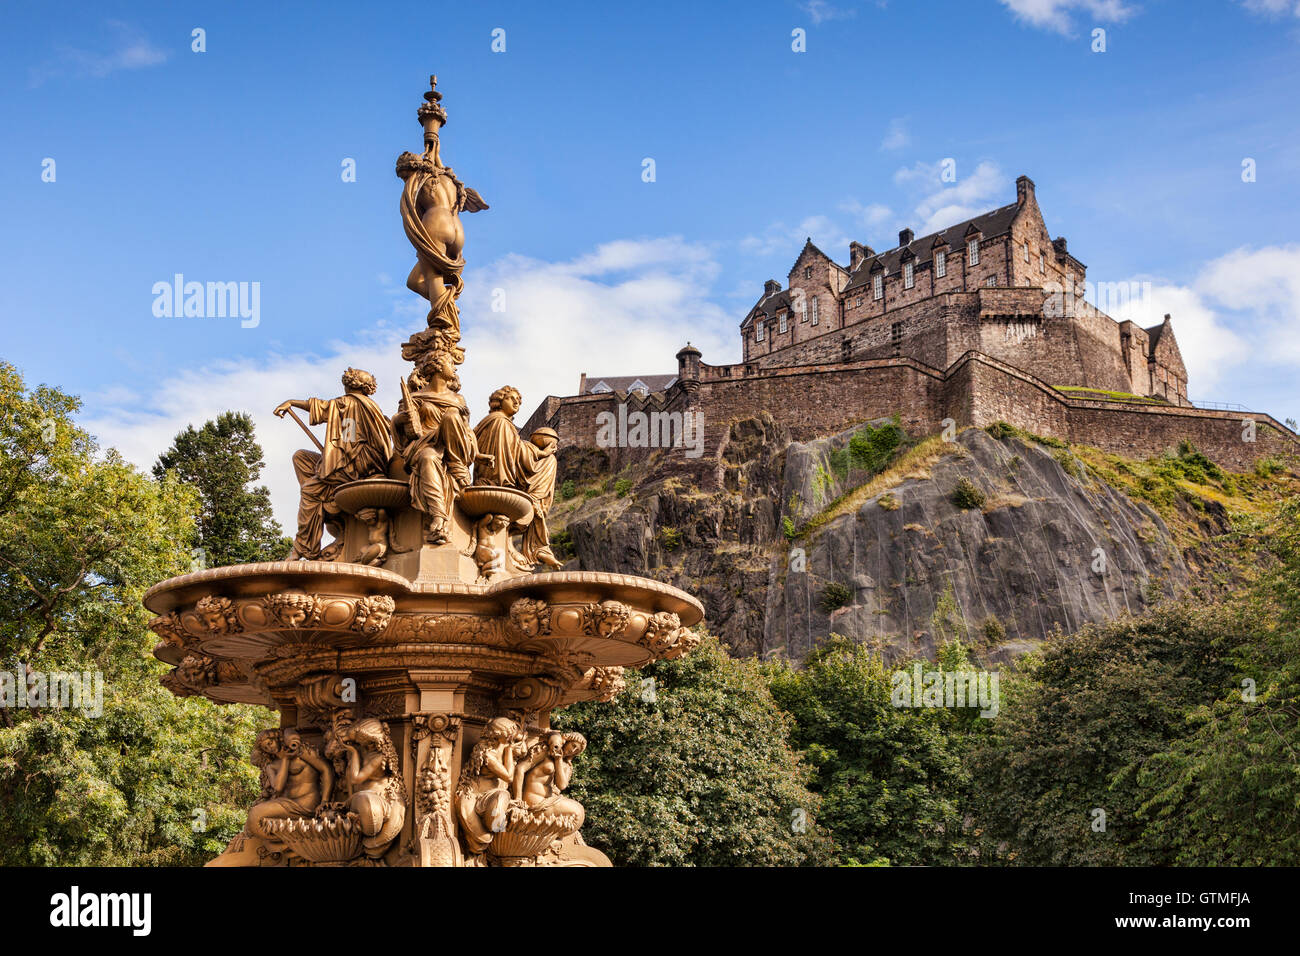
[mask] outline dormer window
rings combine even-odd
[[[629,386],[628,391],[638,393],[644,396],[649,393],[649,388],[645,383],[638,379]]]
[[[914,288],[914,265],[913,261],[909,260],[903,264],[904,288],[909,289]]]
[[[814,296],[812,300],[811,314],[812,316],[811,322],[813,326],[819,325],[819,297]]]
[[[589,387],[589,393],[594,394],[598,394],[611,392],[612,388],[604,381],[600,381],[596,385]]]
[[[946,251],[940,250],[935,253],[935,276],[941,278],[946,276]]]
[[[978,238],[970,238],[967,243],[968,266],[975,266],[979,264],[979,242]]]
[[[764,340],[765,336],[764,323],[759,321],[755,326],[755,333],[756,341],[761,342]]]
[[[883,273],[878,273],[873,276],[873,300],[879,300],[883,298]]]
[[[783,312],[779,318],[779,333],[786,333],[788,330],[788,312]]]

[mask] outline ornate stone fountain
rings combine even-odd
[[[583,806],[563,793],[586,742],[581,734],[551,731],[549,713],[577,700],[610,700],[624,685],[623,670],[689,652],[704,610],[694,597],[658,582],[619,574],[562,570],[549,547],[546,516],[554,497],[557,437],[545,428],[523,439],[512,422],[521,398],[510,386],[493,392],[490,412],[473,430],[455,371],[466,355],[459,345],[464,235],[459,214],[488,208],[441,163],[439,134],[447,118],[433,77],[419,112],[426,149],[398,158],[403,226],[418,255],[407,286],[429,301],[428,325],[402,345],[403,357],[415,365],[391,419],[371,398],[376,384],[368,372],[348,368],[339,398],[287,400],[275,410],[281,417],[301,409],[326,432],[316,451],[299,451],[293,461],[302,488],[298,530],[290,560],[207,569],[161,582],[143,598],[161,640],[154,654],[175,667],[162,681],[177,696],[200,695],[217,702],[258,704],[280,711],[280,726],[260,733],[251,760],[262,772],[262,797],[250,809],[244,829],[209,866],[350,865],[608,865],[607,857],[582,842]],[[322,548],[324,529],[335,539]]]

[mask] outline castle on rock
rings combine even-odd
[[[1294,446],[1295,435],[1265,413],[1196,407],[1188,398],[1188,379],[1170,317],[1149,328],[1116,319],[1092,303],[1123,300],[1125,287],[1092,285],[1063,237],[1051,238],[1036,199],[1034,181],[1020,176],[1014,202],[919,238],[904,228],[896,247],[880,253],[858,242],[850,242],[848,263],[842,266],[808,240],[795,259],[784,285],[772,278],[740,324],[742,363],[710,366],[690,344],[677,353],[677,375],[582,376],[577,396],[545,398],[523,430],[554,427],[563,446],[602,447],[601,424],[639,412],[664,424],[646,447],[673,446],[674,412],[704,430],[706,447],[715,453],[733,421],[766,411],[798,441],[835,432],[859,422],[894,415],[913,433],[939,432],[946,423],[982,426],[1001,420],[1033,432],[1137,457],[1156,455],[1186,439],[1226,467],[1247,468],[1260,458]],[[644,448],[611,448],[614,462],[643,456]]]

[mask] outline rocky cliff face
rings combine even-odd
[[[1028,650],[1057,627],[1069,633],[1084,624],[1143,609],[1160,594],[1182,591],[1191,575],[1159,514],[1099,481],[1067,451],[970,428],[946,442],[938,437],[885,454],[888,464],[879,472],[866,437],[885,435],[886,422],[808,443],[793,443],[768,416],[735,423],[714,460],[685,463],[661,457],[556,506],[552,528],[575,555],[568,567],[594,567],[650,576],[687,589],[705,601],[708,626],[737,653],[801,657],[833,631],[878,646],[887,656],[916,651],[931,652],[945,640],[958,636],[988,659],[1003,659]]]

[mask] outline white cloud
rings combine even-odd
[[[108,25],[114,42],[108,50],[89,50],[63,45],[56,48],[52,57],[29,71],[31,85],[36,86],[56,76],[69,76],[75,78],[102,78],[119,71],[145,68],[163,63],[169,55],[166,51],[156,46],[134,27],[119,21],[109,21]]]
[[[1289,13],[1300,18],[1300,0],[1238,0],[1247,11],[1268,16],[1285,16]]]
[[[893,151],[902,149],[909,145],[911,141],[905,118],[894,118],[890,122],[880,146],[880,150]]]
[[[1290,367],[1300,373],[1300,245],[1237,249],[1206,264],[1189,285],[1152,281],[1148,297],[1114,313],[1116,319],[1130,319],[1145,327],[1160,323],[1164,314],[1170,314],[1194,396],[1213,388],[1228,372],[1246,363]]]
[[[856,14],[856,10],[843,7],[837,7],[824,0],[806,0],[798,6],[811,18],[814,25],[819,25],[824,22],[832,20],[853,18]]]
[[[1121,0],[1000,0],[1019,21],[1038,28],[1050,30],[1067,36],[1073,33],[1073,13],[1089,16],[1100,22],[1123,22],[1135,13],[1136,9]]]
[[[1252,359],[1300,365],[1300,244],[1256,249],[1240,248],[1212,262],[1199,276],[1195,286],[1198,292],[1223,309],[1241,313],[1251,331]]]
[[[463,341],[468,356],[459,374],[475,421],[487,412],[487,395],[506,383],[519,388],[525,399],[519,426],[545,396],[575,394],[580,373],[615,375],[675,372],[675,353],[688,339],[703,350],[705,360],[720,364],[732,358],[735,318],[707,299],[719,269],[708,247],[669,238],[609,243],[571,261],[551,263],[512,255],[467,274],[466,292],[461,297]],[[257,359],[211,360],[199,369],[183,369],[156,380],[132,383],[134,391],[114,385],[89,398],[81,423],[106,446],[117,447],[128,460],[147,470],[186,424],[199,425],[226,410],[250,411],[267,458],[262,480],[270,488],[276,516],[289,535],[296,529],[297,485],[289,460],[294,450],[311,446],[293,421],[276,419],[270,412],[282,399],[340,395],[339,376],[348,365],[372,371],[381,385],[375,398],[385,410],[396,411],[400,377],[411,369],[400,357],[400,343],[421,325],[418,317],[361,330],[349,340],[322,342],[313,352],[270,354]],[[396,315],[424,314],[420,299],[406,292],[393,309]],[[491,312],[494,288],[504,290],[505,312]]]
[[[1005,178],[996,164],[987,161],[979,163],[970,175],[962,176],[959,164],[956,183],[946,184],[942,182],[943,160],[932,164],[919,162],[910,167],[900,168],[894,175],[895,183],[918,197],[915,202],[915,214],[921,223],[913,227],[916,236],[922,236],[986,212],[1003,204],[997,200],[1010,191]]]
[[[1112,310],[1112,317],[1120,321],[1129,320],[1144,328],[1159,325],[1167,313],[1171,316],[1177,343],[1187,370],[1193,397],[1209,393],[1231,367],[1240,363],[1249,355],[1249,346],[1224,321],[1209,302],[1193,288],[1151,280],[1148,293],[1134,299],[1125,307]]]
[[[889,220],[894,215],[890,207],[877,203],[864,204],[855,199],[849,199],[840,204],[840,209],[848,213],[853,217],[854,223],[870,230],[877,229]]]

